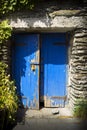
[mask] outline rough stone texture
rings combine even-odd
[[[0,45],[0,61],[2,61],[8,65],[7,73],[10,74],[11,70],[11,43],[9,39],[7,42]]]
[[[73,111],[69,111],[71,110],[67,107],[68,108],[43,108],[38,111],[39,110],[27,110],[26,113],[26,117],[29,118],[53,118],[64,117],[62,116],[67,117],[73,117],[72,112]]]
[[[85,98],[86,100],[87,96],[87,30],[81,29],[79,29],[75,31],[73,42],[71,54],[70,67],[71,67],[70,70],[71,75],[70,76],[71,84],[70,89],[71,87],[70,92],[70,104],[71,106],[76,104],[76,100],[79,98]]]
[[[75,28],[86,28],[87,24],[87,9],[85,4],[84,3],[84,8],[82,2],[81,1],[79,5],[77,1],[68,0],[66,1],[54,1],[56,0],[44,3],[43,2],[38,5],[37,6],[34,10],[30,11],[28,11],[16,12],[5,17],[6,19],[7,17],[10,21],[10,25],[15,29],[13,30],[31,31],[48,31],[53,31],[53,30],[58,32],[63,31],[63,32],[66,31],[71,30]],[[85,3],[85,1],[83,2]]]
[[[69,72],[69,84],[68,91],[69,103],[71,107],[71,108],[76,104],[76,100],[79,98],[87,98],[87,8],[86,6],[87,2],[84,0],[84,8],[82,5],[82,7],[77,4],[74,4],[74,2],[70,3],[71,2],[66,2],[62,4],[60,4],[57,2],[51,2],[44,4],[43,3],[33,11],[26,12],[26,11],[21,12],[17,12],[15,13],[5,17],[6,19],[7,17],[10,21],[10,25],[13,27],[14,31],[18,31],[37,32],[68,32],[73,35],[72,36],[71,39],[73,39],[71,45],[70,44],[69,61],[69,67],[70,65]],[[5,62],[9,64],[11,59],[10,58],[10,53],[8,48],[6,44],[5,49],[3,45],[3,47],[2,53],[1,51],[0,54]]]
[[[15,18],[14,17],[14,16],[9,18],[10,20],[10,24],[15,30],[19,30],[19,29],[24,31],[39,30],[39,31],[44,30],[50,30],[55,29],[53,30],[60,31],[62,28],[62,31],[66,31],[71,30],[75,28],[86,28],[87,24],[86,19],[87,21],[87,16],[84,17],[80,16],[81,17],[75,16],[70,17],[62,16],[56,16],[53,18],[54,17],[49,17],[48,13],[46,16],[37,18],[38,17],[25,17],[27,18],[19,17],[19,16]],[[22,15],[21,13],[20,15]]]

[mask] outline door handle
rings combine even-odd
[[[38,63],[30,63],[30,65],[41,65]]]
[[[31,64],[31,70],[34,71],[36,70],[36,65],[35,64]]]
[[[41,65],[38,63],[30,63],[31,69],[33,71],[37,70],[36,69],[36,66]]]

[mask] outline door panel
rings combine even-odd
[[[39,82],[38,84],[39,78],[39,56],[38,35],[34,34],[15,34],[13,37],[14,44],[13,55],[13,69],[12,67],[13,75],[13,80],[14,78],[16,83],[17,89],[17,93],[18,91],[19,96],[21,96],[21,98],[23,105],[33,109],[39,109]]]
[[[41,78],[42,83],[41,86],[41,97],[45,98],[44,99],[45,107],[55,107],[62,106],[64,105],[64,101],[66,96],[66,73],[67,57],[67,46],[65,42],[66,42],[66,38],[65,34],[57,34],[53,33],[55,34],[42,34],[42,39],[41,60]]]

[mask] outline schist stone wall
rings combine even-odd
[[[74,31],[73,40],[73,42],[71,50],[70,61],[70,84],[71,82],[70,86],[71,84],[70,91],[70,102],[71,106],[75,104],[77,99],[80,98],[87,98],[87,30],[85,29],[81,29],[83,28],[79,29],[78,29]]]
[[[11,72],[11,44],[10,40],[2,44],[0,44],[0,61],[4,61],[4,63],[6,63],[8,65],[7,72],[9,75]]]
[[[67,77],[69,81],[67,85],[68,97],[69,105],[72,109],[75,104],[76,104],[76,100],[79,98],[87,98],[87,12],[86,1],[84,0],[84,3],[77,3],[71,0],[67,2],[65,2],[65,1],[60,4],[58,1],[44,2],[40,3],[34,10],[30,11],[28,11],[16,12],[5,17],[6,18],[8,18],[12,27],[14,32],[18,31],[21,32],[21,31],[28,32],[38,32],[36,33],[45,32],[65,32],[69,34],[70,34],[69,45],[69,69],[68,71],[69,73]],[[8,46],[7,48],[7,44],[2,47],[3,60],[4,59],[6,63],[10,64],[9,66],[9,70],[10,70],[11,62],[10,50]]]

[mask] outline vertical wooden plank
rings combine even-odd
[[[43,53],[44,53],[43,59],[45,60],[43,60],[44,64],[43,62],[44,68],[44,97],[45,107],[58,107],[60,103],[61,104],[64,103],[63,100],[63,98],[60,98],[61,97],[65,97],[66,95],[66,73],[67,57],[67,53],[66,38],[65,33],[62,34],[58,33],[50,33],[46,34],[42,34],[43,42],[42,40],[43,45],[43,49],[44,49]],[[59,97],[59,98],[54,98],[52,97]]]
[[[15,49],[14,47],[15,52],[15,56],[13,64],[14,63],[16,63],[12,66],[14,66],[14,72],[15,72],[13,76],[13,77],[15,80],[17,86],[18,92],[21,98],[21,100],[24,106],[26,107],[26,106],[32,109],[39,109],[39,52],[40,54],[39,49],[39,36],[36,34],[16,34],[14,39],[15,43]]]

